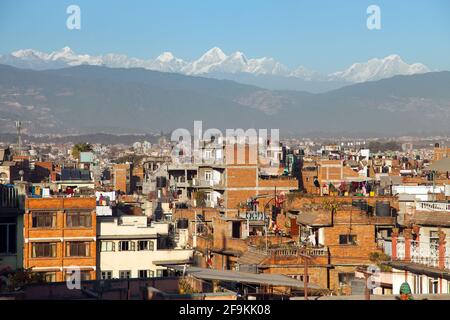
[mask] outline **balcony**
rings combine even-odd
[[[396,243],[396,257],[393,257],[393,260],[402,261],[406,261],[434,268],[444,267],[444,269],[450,269],[450,244],[448,240],[443,251],[442,249],[444,255],[441,258],[438,241],[432,240],[425,238],[419,241],[411,240],[409,245],[406,244],[406,240],[402,237],[398,237]]]
[[[416,210],[421,211],[441,211],[450,212],[450,203],[438,202],[417,202],[416,205]]]
[[[207,188],[219,188],[224,187],[223,181],[222,180],[218,181],[201,179],[193,179],[190,184],[194,187]]]
[[[249,245],[248,251],[276,257],[294,257],[302,255],[305,255],[313,257],[323,257],[328,256],[328,247],[315,247],[283,246],[273,247],[268,249]]]

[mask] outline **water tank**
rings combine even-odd
[[[391,216],[390,202],[388,201],[377,201],[376,204],[376,210],[375,212],[376,216],[384,217],[388,217]]]
[[[177,224],[177,228],[180,229],[188,229],[188,219],[184,218],[180,218],[179,220],[178,218]]]

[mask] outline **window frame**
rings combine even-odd
[[[340,234],[339,237],[339,245],[349,245],[354,246],[358,245],[357,235],[355,234]],[[346,242],[342,241],[344,238],[342,237],[345,237],[345,241]]]
[[[137,243],[137,251],[154,251],[154,241],[152,240],[138,240]],[[145,242],[147,244],[145,249],[141,249],[141,243],[142,243]]]
[[[90,257],[91,255],[90,248],[91,250],[91,242],[87,241],[66,241],[65,250],[65,257],[84,257],[82,258]],[[80,251],[80,245],[82,244],[86,245],[85,246],[83,250],[82,248],[81,251],[85,251],[85,255],[81,255],[77,254],[78,255],[73,255],[72,252],[73,248],[70,246],[75,245],[76,245],[76,250],[78,254]]]
[[[103,280],[111,280],[112,278],[112,272],[111,270],[107,270],[105,271],[101,271],[100,274],[100,279]],[[108,277],[104,277],[105,274],[109,276]]]
[[[91,212],[85,211],[71,211],[66,213],[66,225],[65,223],[66,228],[78,229],[83,228],[92,228],[92,216]],[[81,223],[81,221],[84,221],[84,224]],[[74,222],[76,222],[75,226]]]
[[[101,242],[100,240],[100,252],[113,252],[117,251],[115,249],[115,242],[113,241],[102,240]],[[112,250],[104,250],[103,245],[104,244],[112,244],[111,249]]]
[[[131,270],[119,270],[119,279],[130,279],[131,277]],[[128,273],[128,276],[126,277],[122,277],[122,273],[126,273],[124,272]]]
[[[126,240],[121,240],[123,241],[119,241],[119,249],[118,251],[136,251],[135,242],[136,241]],[[122,248],[122,244],[124,243],[128,243],[128,248],[125,250]]]
[[[31,228],[34,229],[56,229],[57,227],[57,212],[53,211],[44,211],[42,212],[31,212],[31,220],[32,218],[31,224]],[[40,223],[38,223],[40,219],[38,219],[40,216],[41,220],[43,217],[45,222],[46,222],[46,218],[51,218],[50,221],[51,226],[43,225],[45,226],[37,225]]]
[[[30,247],[31,251],[31,258],[36,259],[46,259],[57,258],[58,254],[57,253],[57,242],[32,242]],[[39,256],[35,254],[37,253],[35,247],[38,245],[42,246],[44,245],[48,245],[50,248],[50,253],[54,253],[54,255],[48,255],[50,256],[45,255]],[[51,248],[54,247],[54,249]]]
[[[5,227],[5,237],[6,241],[3,241],[3,239],[0,239],[1,243],[5,243],[5,250],[4,252],[0,252],[0,255],[13,255],[17,254],[17,223],[15,222],[0,222],[0,227],[3,226]],[[14,239],[12,240],[12,246],[11,244],[11,229],[15,231],[13,231]],[[13,250],[10,249],[13,245]]]

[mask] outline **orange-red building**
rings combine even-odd
[[[90,280],[95,279],[96,269],[96,197],[88,198],[60,198],[27,198],[25,204],[24,227],[24,268],[30,268],[35,272],[41,272],[45,280],[50,282],[57,281],[65,281],[68,272],[70,272],[73,266],[80,268],[81,274],[81,280]]]

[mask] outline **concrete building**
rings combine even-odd
[[[120,215],[122,216],[102,217],[98,217],[98,277],[102,279],[123,278],[140,278],[161,277],[167,274],[165,265],[188,264],[192,262],[193,251],[186,249],[175,249],[170,238],[169,224],[165,222],[156,222],[148,223],[148,217],[144,215]]]

